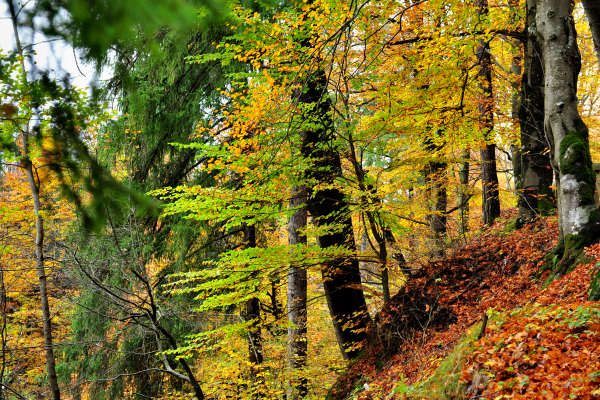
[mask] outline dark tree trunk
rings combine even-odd
[[[536,9],[536,0],[527,0],[526,21],[526,36],[524,66],[521,87],[521,94],[519,108],[519,117],[521,133],[520,166],[520,178],[517,183],[519,214],[519,222],[527,222],[533,220],[540,214],[547,214],[554,206],[552,190],[553,175],[550,160],[549,142],[546,138],[544,127],[544,69],[541,46],[535,29]]]
[[[459,233],[464,236],[469,230],[469,191],[468,187],[469,183],[470,165],[470,150],[466,149],[463,153],[459,173],[459,180],[460,186],[458,191],[457,200],[459,208],[458,211],[459,212],[458,225]]]
[[[484,223],[488,225],[492,225],[494,221],[500,214],[500,208],[498,179],[496,165],[496,147],[492,137],[494,125],[493,119],[494,105],[492,79],[492,68],[491,55],[489,43],[481,39],[477,51],[477,57],[479,65],[478,75],[481,93],[481,98],[479,104],[479,124],[487,144],[481,151],[482,173],[482,218]],[[478,13],[481,17],[488,17],[488,0],[477,0],[476,5]]]
[[[430,214],[428,218],[433,241],[432,246],[434,256],[443,256],[444,251],[445,239],[447,231],[447,218],[446,214],[447,204],[447,184],[446,177],[447,163],[442,161],[443,157],[442,152],[444,146],[435,142],[433,138],[428,138],[425,142],[425,147],[434,159],[433,161],[429,162],[425,169],[425,178],[429,193],[429,208]]]
[[[248,345],[249,361],[254,368],[263,362],[262,339],[261,335],[260,314],[260,301],[256,296],[246,301],[245,308],[243,311],[243,319],[246,321],[252,321],[248,329]],[[256,247],[256,230],[254,225],[245,225],[243,228],[244,241],[246,248],[252,248]]]
[[[302,154],[310,163],[306,173],[310,188],[320,185],[327,187],[316,191],[309,189],[309,198],[307,207],[317,227],[334,225],[338,228],[332,232],[320,235],[318,241],[321,248],[344,247],[354,255],[327,261],[322,267],[323,284],[338,343],[345,359],[355,358],[359,353],[362,342],[366,339],[366,332],[370,319],[362,289],[351,217],[349,207],[344,195],[339,189],[332,187],[337,178],[342,176],[341,160],[334,142],[333,122],[331,116],[331,104],[326,94],[327,79],[323,70],[319,70],[296,95],[302,114],[304,138],[302,148]]]
[[[305,267],[294,262],[289,266],[288,277],[288,289],[287,293],[288,303],[288,320],[289,324],[288,333],[288,365],[293,375],[288,384],[287,395],[287,400],[295,400],[305,398],[308,392],[308,382],[306,377],[298,377],[294,374],[302,375],[307,363],[307,272]],[[293,187],[290,208],[302,207],[295,210],[290,219],[288,229],[290,245],[307,245],[307,239],[303,231],[307,225],[307,211],[305,207],[307,200],[307,192],[305,186]]]
[[[600,63],[600,1],[596,0],[583,0],[583,4],[585,11],[590,27],[592,34],[594,46],[599,61]]]
[[[447,182],[443,182],[442,178],[438,178],[433,184],[432,193],[432,209],[433,213],[430,218],[430,228],[432,233],[441,246],[443,246],[443,238],[445,237],[447,230],[447,218],[445,213],[447,206],[447,193],[446,186]],[[445,172],[445,164],[442,166],[436,166],[437,172],[441,173]]]

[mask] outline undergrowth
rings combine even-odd
[[[405,330],[405,339],[391,342],[399,349],[396,355],[385,360],[383,368],[374,368],[378,359],[376,351],[358,362],[349,370],[344,379],[355,384],[344,396],[342,391],[332,399],[392,400],[526,399],[557,398],[600,399],[600,303],[588,301],[590,283],[600,264],[600,244],[585,248],[586,264],[581,264],[542,288],[540,280],[533,280],[546,255],[557,243],[551,241],[556,229],[555,219],[548,218],[515,230],[498,229],[473,240],[455,253],[424,268],[421,276],[409,282],[405,290],[395,297],[381,320],[406,322],[406,311],[421,304],[418,294],[437,299],[436,307],[449,310],[454,319],[444,318],[441,323],[424,330]],[[476,340],[481,328],[481,317],[486,309],[490,318],[484,338]],[[425,310],[431,309],[430,303],[423,302]],[[336,388],[342,388],[340,379]]]
[[[473,351],[473,346],[481,329],[481,323],[478,323],[469,329],[465,337],[462,338],[447,357],[443,360],[433,374],[425,380],[411,385],[404,382],[403,376],[399,381],[392,391],[392,396],[408,399],[412,399],[433,398],[442,400],[447,399],[463,399],[466,391],[466,385],[460,380],[464,363],[465,357]]]

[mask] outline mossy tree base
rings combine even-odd
[[[540,271],[540,274],[550,270],[550,274],[545,283],[549,284],[555,279],[569,272],[576,265],[583,255],[583,250],[586,245],[584,238],[580,235],[571,234],[562,239],[553,251],[545,257],[545,262]]]
[[[584,253],[584,248],[599,241],[599,237],[595,235],[571,234],[562,239],[554,250],[545,257],[545,264],[540,268],[540,276],[547,271],[551,271],[543,284],[548,285],[557,278],[568,273],[576,266],[583,263],[589,262]],[[589,296],[591,300],[600,300],[600,277],[597,272],[592,280]]]

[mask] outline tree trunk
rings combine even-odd
[[[590,154],[588,131],[578,112],[577,105],[577,80],[581,65],[580,53],[577,46],[575,24],[572,16],[573,6],[572,1],[556,0],[537,0],[536,24],[541,40],[545,70],[545,128],[547,136],[552,140],[553,163],[558,172],[558,205],[561,259],[554,273],[563,274],[572,264],[584,246],[595,241],[599,237],[600,229],[598,207],[594,203],[595,177]]]
[[[511,87],[512,91],[511,108],[511,115],[513,122],[513,129],[516,129],[516,122],[520,121],[519,112],[522,97],[521,84],[521,76],[523,73],[523,62],[522,47],[523,41],[518,39],[511,40],[511,48],[513,55],[511,65]],[[517,189],[521,182],[522,171],[521,170],[521,155],[519,146],[515,143],[511,143],[509,148],[513,172],[513,178],[515,185],[515,192],[517,195],[517,201],[519,195]],[[520,23],[519,8],[519,0],[509,0],[509,5],[511,13],[511,19],[516,24]],[[527,31],[527,24],[524,30]]]
[[[364,210],[364,217],[368,220],[370,230],[377,244],[378,250],[373,246],[373,250],[377,253],[380,263],[380,271],[381,281],[384,303],[387,303],[391,298],[389,283],[389,271],[387,258],[386,227],[379,211],[368,210]],[[362,193],[361,198],[361,202],[364,207],[368,207],[377,204],[381,204],[381,200],[377,194],[373,187],[367,186],[365,182],[365,177],[366,173],[358,159],[352,135],[351,133],[348,138],[350,149],[350,159],[355,171],[357,181],[359,188]],[[362,238],[364,242],[372,245],[369,240],[366,223],[365,224],[365,231]],[[359,268],[366,266],[368,267],[369,263],[359,263]],[[366,280],[364,268],[360,275]],[[366,247],[360,251],[366,250]]]
[[[289,368],[292,376],[288,382],[287,395],[287,400],[295,400],[305,398],[308,392],[307,378],[301,376],[307,364],[307,272],[304,266],[293,263],[289,266],[288,277],[288,289],[287,293],[288,301],[288,347],[287,351]],[[290,219],[288,227],[290,245],[307,245],[307,239],[303,231],[307,225],[307,208],[303,206],[294,211]],[[293,187],[290,208],[296,208],[307,203],[307,192],[305,186]]]
[[[1,359],[0,372],[0,400],[5,400],[4,389],[4,378],[7,366],[7,328],[7,300],[5,283],[4,278],[4,266],[0,266],[0,310],[2,317],[0,324],[0,355]]]
[[[435,143],[433,138],[427,138],[425,141],[425,147],[435,160],[429,162],[425,169],[425,178],[429,193],[429,208],[430,214],[428,217],[432,239],[433,257],[441,257],[444,253],[445,239],[447,231],[447,221],[446,212],[447,206],[446,173],[447,163],[441,160],[443,156],[441,153],[444,147],[443,145]]]
[[[302,114],[304,134],[302,149],[302,156],[309,160],[310,165],[307,170],[306,177],[310,182],[307,207],[317,227],[336,226],[335,231],[322,234],[317,238],[321,248],[344,247],[354,255],[347,257],[342,257],[325,262],[322,268],[323,284],[335,331],[342,354],[347,359],[355,358],[359,353],[362,342],[366,339],[366,332],[370,319],[362,289],[351,216],[348,204],[342,192],[333,185],[336,180],[342,176],[341,160],[334,142],[333,122],[331,118],[331,104],[326,95],[327,79],[324,70],[318,70],[296,95]],[[326,186],[322,189],[314,190],[314,186]]]
[[[527,0],[526,21],[525,31],[527,35],[525,46],[524,68],[522,77],[520,102],[518,108],[521,136],[520,165],[520,178],[517,183],[519,215],[519,222],[524,223],[535,219],[538,214],[546,215],[553,209],[554,205],[552,189],[553,175],[550,160],[549,142],[544,131],[544,68],[541,48],[536,31],[536,0]]]
[[[433,213],[430,218],[430,228],[433,235],[441,249],[443,250],[444,240],[447,230],[447,218],[445,213],[447,206],[447,198],[446,183],[439,176],[433,184],[432,195],[432,209]],[[444,168],[435,172],[444,173],[446,168],[441,167],[439,168]],[[436,171],[438,168],[436,165]]]
[[[368,219],[371,231],[378,245],[377,253],[380,263],[381,284],[382,288],[384,303],[390,302],[391,296],[389,285],[389,275],[388,258],[387,247],[386,228],[378,217],[380,223],[377,223],[376,216],[380,217],[379,213],[375,213],[367,210],[365,213],[367,219]],[[368,239],[368,233],[367,235],[367,241]]]
[[[260,301],[256,296],[246,301],[245,308],[243,311],[243,319],[246,321],[252,321],[248,329],[248,343],[249,361],[253,367],[263,363],[263,359],[262,342],[260,320]],[[256,230],[254,225],[246,225],[243,227],[244,241],[247,248],[252,248],[256,247]]]
[[[48,380],[52,400],[60,400],[60,394],[56,372],[55,360],[53,348],[52,326],[47,291],[47,278],[45,273],[44,258],[44,223],[43,218],[40,212],[41,208],[39,190],[34,177],[31,161],[29,159],[29,155],[27,142],[28,138],[24,135],[24,157],[23,163],[29,183],[34,207],[36,235],[35,236],[35,255],[37,271],[39,282],[41,304],[43,323],[43,332],[45,349]]]
[[[56,371],[55,360],[53,348],[52,327],[47,291],[47,282],[44,263],[44,222],[41,213],[41,207],[39,189],[33,173],[33,168],[30,157],[29,146],[29,127],[25,127],[22,131],[23,150],[21,164],[26,173],[34,206],[35,224],[36,233],[35,238],[35,255],[37,271],[39,282],[41,306],[43,323],[43,332],[50,397],[53,400],[60,400],[60,393]],[[21,58],[20,60],[24,75],[26,72],[25,63],[24,61],[25,57],[21,43],[18,28],[17,12],[13,0],[8,0],[9,10],[14,32],[17,51]],[[25,75],[24,80],[28,80]]]
[[[460,185],[457,196],[458,209],[459,213],[458,223],[459,235],[464,236],[469,230],[469,189],[468,189],[470,169],[470,150],[466,149],[463,153],[459,173],[459,181]]]
[[[593,41],[595,50],[600,63],[600,2],[597,0],[583,0],[583,4],[585,11],[590,27],[592,34]]]
[[[492,225],[494,221],[500,214],[500,208],[498,179],[496,165],[495,145],[493,135],[494,124],[493,119],[494,105],[492,79],[492,68],[490,47],[488,42],[480,39],[477,55],[479,66],[478,76],[481,93],[481,98],[479,102],[479,124],[484,134],[484,138],[486,142],[485,147],[481,150],[482,172],[482,218],[484,223],[488,225]],[[479,16],[487,18],[488,12],[488,0],[477,0],[476,5]]]

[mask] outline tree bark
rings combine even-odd
[[[5,283],[4,278],[4,266],[0,266],[0,311],[2,315],[0,326],[0,356],[1,360],[0,369],[0,400],[5,400],[4,389],[4,378],[7,365],[7,333],[7,300]]]
[[[459,173],[459,181],[460,185],[457,196],[457,200],[459,207],[459,216],[458,221],[459,235],[464,236],[469,230],[469,196],[468,189],[470,169],[470,150],[466,149],[463,153]]]
[[[491,55],[489,43],[481,38],[479,44],[477,51],[477,56],[479,67],[478,75],[480,88],[482,94],[479,103],[479,124],[483,132],[486,143],[484,148],[481,150],[482,174],[482,218],[484,223],[488,225],[492,225],[494,221],[500,214],[500,208],[498,179],[496,165],[496,156],[495,151],[496,147],[492,137],[494,125],[493,119],[494,105],[492,78],[492,68]],[[487,18],[489,10],[487,0],[476,0],[477,11],[480,17]]]
[[[512,91],[511,108],[511,115],[515,129],[517,121],[520,121],[519,112],[522,96],[521,86],[523,71],[523,62],[522,47],[523,41],[519,39],[515,39],[511,41],[511,48],[513,55],[511,65],[511,87]],[[515,143],[511,143],[509,149],[511,156],[511,160],[513,172],[513,178],[515,185],[515,192],[517,196],[517,202],[519,195],[517,189],[522,180],[521,159],[520,147]],[[516,25],[520,22],[519,9],[519,0],[509,0],[509,5],[511,13],[511,18]],[[527,30],[527,24],[524,29]]]
[[[536,0],[527,0],[526,21],[525,31],[527,35],[525,46],[524,68],[521,84],[521,93],[518,111],[521,135],[520,164],[520,176],[517,182],[519,215],[520,224],[534,219],[540,214],[548,214],[554,207],[553,193],[551,188],[553,180],[553,172],[551,167],[549,145],[544,129],[544,68],[541,47],[536,31]]]
[[[34,206],[35,224],[36,233],[35,238],[35,256],[37,273],[39,281],[41,307],[43,323],[43,332],[47,372],[51,400],[60,400],[60,393],[56,371],[53,343],[51,318],[48,299],[47,288],[47,280],[45,271],[44,250],[44,222],[41,212],[41,208],[39,187],[35,180],[29,149],[29,127],[25,127],[22,131],[23,150],[21,160],[21,164],[26,173]],[[24,61],[25,57],[19,36],[17,14],[15,6],[12,0],[7,0],[14,33],[17,51],[21,58],[21,64],[24,75],[26,70]],[[25,82],[28,77],[24,76]]]
[[[541,40],[545,71],[545,133],[552,140],[553,165],[558,170],[558,201],[559,229],[563,252],[564,266],[567,262],[572,248],[581,247],[596,240],[600,234],[599,211],[594,201],[595,177],[590,154],[588,131],[578,112],[577,105],[577,80],[581,65],[581,57],[577,46],[575,24],[572,16],[573,6],[572,1],[556,0],[537,0],[536,24]]]
[[[24,135],[24,158],[23,163],[29,183],[34,207],[36,235],[35,236],[35,255],[37,271],[39,282],[41,304],[43,323],[43,332],[45,349],[48,380],[52,400],[60,400],[60,394],[57,377],[53,347],[52,325],[47,292],[47,279],[45,271],[44,252],[44,223],[43,218],[40,212],[41,208],[39,190],[33,174],[32,164],[29,158],[28,146],[25,142],[29,139]]]
[[[595,50],[600,64],[600,2],[597,0],[582,0],[583,4],[587,18],[589,23]]]
[[[381,215],[380,211],[371,210],[365,209],[362,217],[369,221],[369,228],[377,244],[377,250],[374,245],[372,248],[377,253],[380,263],[380,268],[381,284],[383,295],[384,303],[386,303],[391,299],[391,295],[389,285],[389,270],[387,256],[387,246],[386,227]],[[352,134],[349,134],[348,140],[350,147],[350,160],[354,168],[359,189],[362,193],[361,198],[362,205],[367,208],[376,204],[381,204],[381,200],[374,189],[365,183],[366,172],[358,158]],[[372,245],[369,240],[366,223],[364,225],[365,230],[363,238],[366,242]],[[362,271],[361,276],[364,280],[366,271]],[[359,269],[364,266],[359,264]]]
[[[262,364],[263,360],[262,341],[260,321],[260,301],[256,296],[247,300],[243,312],[243,319],[246,321],[252,321],[248,329],[248,344],[249,362],[254,366]],[[252,248],[256,247],[256,229],[254,225],[245,225],[243,228],[244,242],[247,248]]]
[[[331,116],[332,109],[330,101],[326,95],[327,79],[324,70],[318,70],[306,84],[296,95],[302,114],[304,130],[304,137],[301,155],[311,163],[306,172],[306,177],[310,183],[307,207],[317,227],[335,226],[334,231],[329,228],[328,233],[322,234],[318,237],[319,246],[323,248],[336,247],[344,247],[354,255],[349,257],[342,257],[325,262],[322,267],[323,284],[329,308],[340,349],[345,359],[353,359],[359,354],[362,343],[366,338],[367,327],[370,321],[365,299],[362,289],[351,216],[348,204],[342,192],[334,186],[336,179],[342,176],[341,159],[334,143],[333,122]],[[315,190],[319,185],[325,188]]]
[[[384,303],[390,302],[391,296],[389,285],[389,272],[387,246],[386,228],[381,221],[381,217],[379,213],[377,213],[366,211],[365,214],[369,222],[370,229],[378,245],[376,250],[380,263],[381,284],[382,288]],[[379,223],[377,222],[376,217],[378,217]]]
[[[444,241],[447,231],[447,220],[446,213],[447,205],[446,174],[447,162],[441,161],[442,157],[441,152],[445,146],[435,143],[433,138],[427,138],[425,142],[425,147],[435,160],[429,162],[425,169],[425,178],[429,193],[429,208],[430,214],[428,217],[432,239],[433,256],[440,257],[444,255]]]
[[[307,364],[307,273],[306,268],[293,262],[288,269],[288,289],[287,293],[288,303],[288,347],[287,351],[288,363],[292,377],[288,382],[287,395],[287,400],[296,400],[304,398],[308,394],[307,379],[301,375]],[[289,245],[307,245],[307,239],[303,231],[307,225],[307,210],[305,206],[307,200],[307,192],[305,186],[293,187],[290,208],[302,207],[294,211],[288,225]]]

